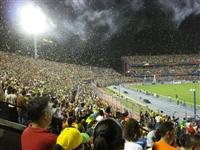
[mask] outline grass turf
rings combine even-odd
[[[141,89],[149,92],[154,93],[165,96],[167,96],[171,97],[175,99],[176,97],[176,95],[178,95],[178,99],[187,103],[189,103],[193,104],[193,92],[190,92],[190,89],[196,89],[196,101],[199,106],[200,104],[200,85],[199,83],[191,84],[193,83],[188,83],[186,84],[165,84],[147,85],[131,85],[127,87],[130,89]]]

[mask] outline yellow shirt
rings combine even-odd
[[[64,128],[68,127],[68,121],[67,121],[63,123],[62,127]],[[78,124],[74,122],[72,123],[72,127],[76,127],[74,128],[78,129]]]

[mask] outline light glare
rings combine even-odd
[[[47,29],[48,28],[47,21],[45,14],[42,12],[40,8],[31,4],[21,9],[20,13],[21,25],[22,27],[25,31],[26,32],[30,34],[37,34],[45,32]]]

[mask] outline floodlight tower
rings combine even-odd
[[[20,23],[23,30],[27,33],[33,35],[34,39],[34,58],[37,59],[38,57],[37,40],[37,36],[42,33],[46,31],[48,28],[47,19],[45,15],[39,7],[35,5],[31,4],[28,5],[24,7],[20,10]]]
[[[194,89],[190,89],[190,92],[193,92],[194,106],[194,118],[196,121],[196,90]]]

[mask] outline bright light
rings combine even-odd
[[[23,29],[26,32],[30,34],[38,34],[42,33],[46,31],[48,27],[47,20],[45,15],[39,7],[32,4],[30,4],[26,6],[20,10],[20,23]]]
[[[195,91],[195,89],[191,89],[188,91],[193,92]]]

